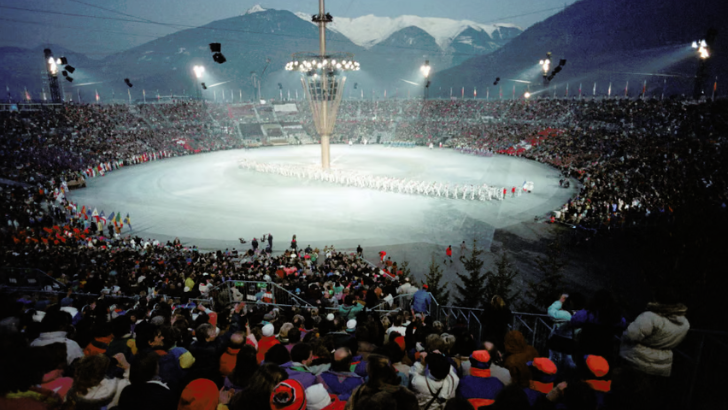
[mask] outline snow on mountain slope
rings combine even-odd
[[[435,39],[439,47],[445,50],[457,36],[469,27],[477,31],[485,31],[489,36],[500,27],[508,27],[519,28],[511,24],[483,24],[468,20],[455,20],[443,18],[422,17],[407,15],[393,18],[370,15],[354,18],[334,17],[334,22],[326,27],[347,37],[354,43],[365,48],[369,48],[385,40],[394,33],[406,27],[415,26],[425,31]],[[306,13],[298,12],[297,16],[311,23],[311,15]]]
[[[256,4],[256,5],[247,10],[243,15],[253,14],[254,13],[266,11],[267,10],[263,8],[258,4]]]

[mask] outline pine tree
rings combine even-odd
[[[410,278],[411,276],[411,270],[409,267],[409,262],[406,260],[404,260],[397,270],[402,270],[402,275],[399,276],[400,282],[403,282],[405,278]],[[392,273],[396,275],[396,271]]]
[[[519,297],[520,291],[512,289],[515,278],[520,274],[513,266],[504,250],[501,254],[496,263],[496,272],[488,271],[486,275],[488,279],[485,289],[485,294],[487,298],[491,298],[495,295],[501,296],[510,307]]]
[[[529,311],[536,313],[543,313],[562,289],[563,283],[563,270],[567,263],[563,258],[561,246],[556,240],[548,245],[545,258],[540,256],[536,258],[537,269],[541,272],[539,280],[528,282],[527,295],[529,300],[526,306]]]
[[[463,285],[455,285],[459,295],[455,301],[456,305],[464,307],[477,308],[485,298],[486,274],[481,272],[484,262],[479,256],[485,251],[477,248],[477,241],[474,240],[471,254],[466,259],[465,255],[461,255],[459,259],[468,274],[455,273]]]
[[[441,285],[440,282],[442,280],[443,274],[441,266],[436,262],[434,253],[433,252],[428,274],[425,275],[425,282],[428,286],[428,290],[436,301],[442,306],[448,305],[450,294],[448,288],[448,284]]]

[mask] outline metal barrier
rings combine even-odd
[[[526,340],[542,354],[547,354],[547,343],[553,329],[553,325],[549,316],[545,314],[537,314],[518,312],[513,312],[513,320],[510,326],[510,330],[517,330],[521,332]]]
[[[262,291],[268,289],[272,295],[272,301],[268,304],[283,306],[293,306],[314,307],[314,306],[298,296],[277,284],[272,282],[258,281],[230,280],[213,289],[219,292],[218,298],[223,304],[228,305],[237,302],[247,302],[258,303],[257,295]]]
[[[728,365],[728,332],[720,332],[697,329],[691,329],[686,338],[673,352],[673,366],[670,378],[670,394],[675,397],[673,408],[693,409],[697,410],[723,408],[726,404],[724,391],[726,378],[725,370]]]

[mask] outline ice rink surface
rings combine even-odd
[[[238,161],[244,158],[260,162],[314,166],[320,163],[320,145],[308,145],[225,151],[167,159],[129,167],[87,181],[89,188],[73,191],[69,196],[75,203],[110,213],[130,214],[134,234],[163,241],[178,237],[187,245],[195,244],[202,249],[248,248],[239,244],[238,238],[243,237],[248,241],[265,233],[273,233],[275,250],[282,250],[296,233],[300,245],[319,247],[334,244],[339,248],[371,247],[418,244],[458,244],[463,240],[477,239],[482,246],[489,248],[495,229],[502,229],[544,215],[565,203],[576,190],[559,188],[559,171],[531,160],[506,156],[483,157],[461,154],[449,149],[405,148],[387,148],[377,145],[331,145],[332,168],[355,170],[360,173],[453,184],[484,184],[508,188],[508,199],[501,201],[469,201],[384,192],[238,169]],[[510,190],[515,185],[519,190],[524,181],[534,181],[534,191],[512,198]],[[123,234],[131,233],[125,226]]]

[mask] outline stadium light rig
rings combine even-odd
[[[288,71],[298,71],[308,75],[316,74],[320,70],[326,70],[327,72],[335,74],[339,72],[350,71],[360,71],[360,63],[346,58],[338,60],[333,56],[312,56],[308,58],[300,60],[298,59],[294,59],[286,64],[285,69]]]
[[[205,70],[204,66],[194,66],[193,69],[193,71],[197,79],[200,79],[204,73],[205,71]]]
[[[552,52],[548,52],[546,58],[539,61],[539,64],[542,68],[543,74],[543,76],[547,76],[550,68]]]
[[[531,97],[531,93],[530,92],[526,92],[524,95],[525,99],[529,99]]]
[[[705,40],[701,40],[699,41],[694,41],[692,44],[692,48],[697,50],[699,58],[704,59],[710,58],[710,54],[708,50],[707,42]]]
[[[431,67],[429,64],[429,60],[425,60],[427,61],[420,67],[420,70],[426,79],[429,78],[429,75],[431,71]]]

